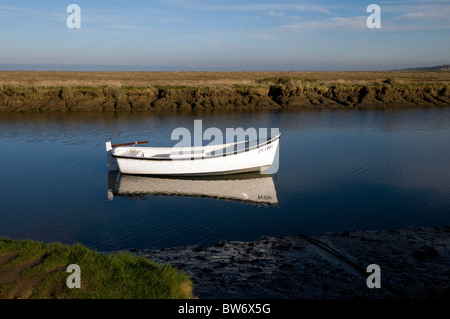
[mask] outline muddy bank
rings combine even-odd
[[[17,112],[81,112],[85,111],[106,112],[188,111],[197,110],[271,110],[294,109],[330,109],[383,108],[422,107],[444,107],[450,105],[450,90],[448,84],[400,85],[389,79],[380,84],[374,85],[327,85],[317,82],[298,81],[291,84],[283,80],[272,81],[267,86],[263,81],[259,86],[237,87],[233,86],[213,87],[51,87],[30,87],[8,86],[0,87],[0,111]]]
[[[191,246],[149,250],[132,250],[135,254],[148,257],[160,263],[170,263],[189,274],[194,284],[194,294],[200,298],[234,298],[341,299],[363,298],[374,299],[397,299],[402,298],[425,299],[435,298],[442,299],[450,297],[450,226],[436,228],[415,227],[401,230],[371,231],[348,231],[340,233],[326,233],[311,237],[302,235],[283,237],[265,237],[253,242],[220,242],[211,247]],[[376,264],[380,267],[380,278],[381,288],[368,288],[366,282],[371,273],[367,273],[367,265]]]

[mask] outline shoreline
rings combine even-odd
[[[251,298],[274,299],[445,299],[450,297],[450,226],[431,228],[417,226],[399,230],[371,231],[347,231],[339,233],[325,233],[310,237],[302,235],[279,237],[263,237],[259,240],[250,242],[222,241],[210,247],[204,248],[198,245],[157,249],[129,250],[134,254],[151,259],[158,263],[169,263],[189,275],[194,284],[194,295],[201,299],[246,299]],[[379,264],[381,276],[381,289],[368,289],[366,281],[370,274],[366,268],[372,264]]]
[[[192,296],[196,299],[281,299],[310,300],[314,299],[331,300],[396,300],[401,299],[420,300],[447,300],[450,296],[450,225],[437,227],[414,226],[402,229],[358,231],[328,232],[312,236],[299,235],[287,236],[264,236],[257,240],[248,242],[236,241],[221,241],[209,247],[197,245],[154,249],[130,249],[126,251],[92,251],[104,256],[125,253],[149,260],[163,267],[167,265],[183,274],[187,275],[193,286]],[[45,273],[36,273],[37,277],[21,278],[19,287],[26,289],[17,296],[24,298],[32,295],[34,287],[38,287]],[[367,281],[371,273],[366,267],[374,264],[379,266],[381,288],[368,288]],[[0,285],[22,276],[20,272],[6,268],[0,271]],[[0,264],[17,255],[19,251],[6,250],[0,256]],[[13,267],[32,267],[36,264],[19,264]],[[44,245],[39,242],[29,241],[29,245]],[[64,266],[59,270],[66,279]],[[65,245],[51,243],[61,248]],[[96,298],[104,298],[99,293]]]
[[[158,112],[240,110],[258,111],[263,110],[342,109],[406,108],[417,107],[445,107],[450,105],[450,72],[444,71],[400,72],[214,72],[50,72],[0,71],[0,111],[7,112]]]

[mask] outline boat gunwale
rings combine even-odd
[[[257,145],[240,150],[230,152],[221,154],[205,156],[193,156],[189,157],[189,156],[177,158],[157,157],[143,157],[120,155],[116,155],[113,150],[112,154],[111,152],[112,157],[120,159],[144,160],[151,161],[176,161],[199,160],[203,160],[215,158],[222,157],[232,156],[258,149],[261,147],[268,145],[280,139],[281,139],[281,133],[278,133],[276,136],[265,142],[258,144]],[[246,141],[242,141],[231,144],[228,147],[248,142]]]

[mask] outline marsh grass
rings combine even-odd
[[[73,97],[74,95],[73,91],[71,87],[66,87],[66,86],[62,88],[59,95],[63,100],[67,100]]]
[[[406,85],[417,83],[448,83],[450,79],[450,72],[444,71],[407,71],[347,72],[234,72],[59,72],[37,71],[0,71],[0,86],[21,87],[61,87],[65,86],[76,87],[98,87],[107,86],[112,88],[123,87],[196,87],[268,86],[276,84],[291,86],[297,86],[307,84],[311,86],[322,84],[327,86],[340,84],[345,85],[367,85],[373,83],[383,83],[386,79],[391,78],[398,82]]]
[[[386,106],[449,105],[449,95],[450,71],[393,72],[237,72],[18,72],[0,71],[0,111],[92,111],[135,111],[150,110],[154,111],[182,109],[187,110],[198,109],[243,108],[253,108],[268,107],[274,109],[289,107],[343,107],[354,106],[363,107]]]
[[[36,260],[34,266],[24,270],[20,273],[20,277],[12,282],[0,285],[0,298],[10,298],[18,291],[29,283],[34,283],[31,291],[27,297],[41,299],[53,298],[72,299],[163,299],[192,298],[192,284],[188,276],[169,265],[159,265],[148,259],[122,252],[118,253],[106,254],[93,251],[80,244],[70,245],[65,245],[58,243],[47,244],[28,240],[18,241],[2,238],[0,242],[0,256],[12,252],[16,255],[13,259],[0,264],[0,275],[2,270],[11,269],[31,260]],[[81,288],[68,288],[66,284],[67,277],[71,275],[66,271],[68,264],[76,264],[80,266],[81,272]]]

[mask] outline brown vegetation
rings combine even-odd
[[[0,111],[123,111],[196,110],[238,109],[251,110],[274,109],[399,107],[428,106],[450,106],[450,72],[436,71],[407,72],[403,71],[381,72],[18,72],[2,71],[0,75]]]

